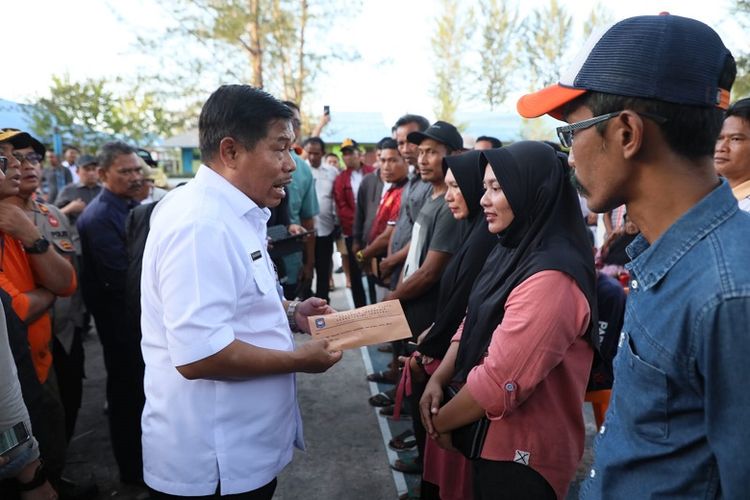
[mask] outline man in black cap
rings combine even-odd
[[[410,133],[407,138],[410,143],[418,145],[418,165],[422,181],[430,183],[431,192],[421,209],[412,230],[411,242],[401,278],[397,286],[384,300],[401,300],[406,317],[415,340],[434,321],[439,288],[438,284],[445,268],[460,244],[459,239],[458,223],[451,213],[444,198],[447,187],[444,181],[445,173],[442,158],[462,152],[463,140],[456,127],[447,122],[437,121],[423,132],[417,131]],[[419,455],[415,464],[409,461],[397,460],[393,467],[404,472],[415,472],[421,469],[425,435],[424,430],[418,418],[414,418],[413,423],[418,446]],[[413,382],[412,387],[412,408],[416,408],[423,389]]]
[[[76,165],[79,181],[66,185],[58,195],[54,203],[57,207],[61,208],[63,213],[67,216],[71,223],[75,224],[76,220],[86,207],[101,191],[101,187],[97,170],[98,166],[98,159],[94,156],[85,154],[78,157]]]

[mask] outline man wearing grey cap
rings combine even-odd
[[[61,208],[63,213],[67,216],[71,223],[75,224],[76,220],[88,204],[98,195],[101,190],[97,169],[98,167],[98,159],[94,156],[86,154],[79,156],[76,165],[79,181],[66,185],[58,195],[54,203],[57,207]]]
[[[742,382],[749,377],[750,268],[747,264],[747,249],[750,244],[750,217],[740,211],[728,183],[716,177],[712,157],[736,72],[734,59],[717,34],[704,23],[684,17],[661,15],[626,18],[593,35],[558,84],[521,98],[517,109],[526,118],[549,113],[570,123],[557,129],[562,145],[570,148],[570,164],[591,211],[602,213],[623,204],[642,233],[628,246],[630,282],[625,320],[614,365],[614,385],[608,413],[595,441],[595,461],[580,498],[744,498],[750,488],[750,463],[745,455],[750,442],[750,394]]]

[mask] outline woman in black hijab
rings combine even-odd
[[[592,255],[566,159],[544,143],[523,142],[483,153],[489,163],[484,176],[486,191],[481,201],[489,231],[498,235],[500,243],[489,256],[470,295],[464,322],[442,363],[428,383],[419,407],[429,434],[445,447],[451,447],[451,431],[488,416],[489,429],[481,447],[480,458],[474,461],[474,498],[564,498],[583,451],[584,427],[581,409],[593,355],[591,346],[595,339],[595,275]],[[448,404],[437,410],[443,398],[443,387],[451,382],[465,385]]]
[[[426,376],[434,371],[448,349],[451,339],[464,317],[471,289],[491,250],[498,245],[498,237],[488,231],[481,208],[480,200],[484,192],[482,180],[487,162],[479,151],[471,151],[460,155],[447,157],[443,161],[446,177],[447,188],[445,199],[453,215],[461,224],[461,247],[452,257],[441,278],[436,318],[432,326],[419,338],[419,352],[409,360],[412,386],[410,401],[412,408],[417,408]],[[424,478],[429,484],[421,483],[422,498],[440,498],[444,500],[462,499],[471,495],[470,467],[462,456],[432,446],[425,452],[425,431],[418,417],[412,421],[417,442],[424,459]],[[448,477],[443,476],[442,471],[452,471]],[[439,496],[434,490],[435,486],[439,487]]]
[[[447,171],[446,180],[448,187],[446,194],[446,201],[454,216],[462,222],[462,245],[452,257],[441,278],[436,320],[419,344],[419,353],[432,358],[442,359],[448,349],[451,339],[465,315],[469,294],[480,271],[491,250],[498,245],[497,236],[489,232],[482,211],[480,200],[484,193],[483,176],[487,161],[480,151],[471,151],[460,155],[447,157],[443,161]]]

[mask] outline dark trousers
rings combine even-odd
[[[145,401],[143,386],[144,372],[144,364],[140,348],[140,332],[127,322],[123,313],[116,316],[105,308],[102,310],[92,309],[98,334],[101,341],[107,375],[107,394],[109,429],[113,452],[119,468],[121,481],[128,483],[136,483],[142,481],[141,417]]]
[[[84,363],[83,334],[82,329],[76,328],[70,352],[66,352],[58,338],[53,338],[53,364],[57,379],[61,401],[65,412],[65,433],[68,442],[73,435],[79,410],[81,406],[84,372]]]
[[[412,393],[407,399],[412,417],[412,425],[417,445],[418,457],[421,463],[423,461],[425,445],[427,436],[425,427],[423,425],[420,417],[419,402],[424,392],[426,385],[426,380],[422,382],[417,382],[412,379]]]
[[[329,302],[330,280],[332,272],[333,238],[333,234],[326,236],[320,236],[315,238],[315,259],[316,289],[315,296]]]
[[[273,497],[277,484],[277,479],[275,478],[264,486],[255,490],[243,493],[221,496],[219,493],[219,486],[213,495],[203,496],[192,496],[188,497],[171,495],[163,493],[150,489],[150,498],[153,500],[166,500],[188,498],[198,500],[208,499],[235,500],[269,500]]]
[[[43,396],[40,400],[41,404],[33,416],[29,407],[33,433],[39,443],[40,454],[45,463],[45,468],[50,480],[54,485],[58,482],[64,469],[67,449],[67,441],[65,437],[65,414],[58,387],[55,371],[51,369],[48,374],[48,378],[42,386],[43,390]]]
[[[361,270],[352,249],[353,237],[347,236],[345,239],[345,243],[347,248],[351,286],[352,298],[356,309],[357,308],[367,305],[367,302],[363,285]]]
[[[515,500],[521,498],[529,500],[556,500],[555,491],[542,475],[530,467],[519,463],[506,461],[496,461],[480,459],[472,461],[474,477],[474,500]]]

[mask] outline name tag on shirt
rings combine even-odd
[[[262,257],[262,254],[260,250],[256,250],[251,253],[251,257],[253,261],[256,261]]]

